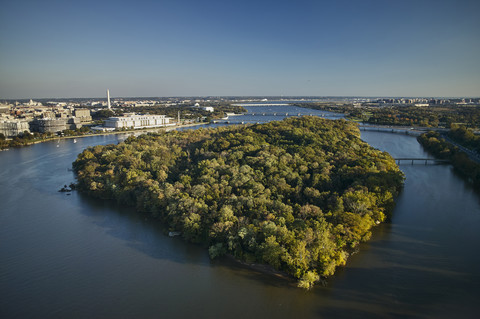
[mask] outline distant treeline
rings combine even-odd
[[[330,121],[315,117],[301,117],[259,125],[227,127],[158,133],[132,137],[117,145],[100,145],[84,150],[73,164],[78,177],[78,188],[96,197],[114,199],[124,204],[135,205],[137,209],[163,221],[173,231],[180,232],[187,241],[207,244],[212,258],[226,254],[247,262],[265,263],[298,279],[301,287],[309,288],[322,276],[332,275],[336,267],[344,264],[351,250],[361,242],[369,239],[371,227],[384,221],[392,211],[395,198],[402,186],[404,176],[388,153],[374,149],[360,139],[359,129],[354,123],[342,120]]]
[[[344,105],[340,106],[324,103],[298,103],[297,106],[346,114],[349,119],[356,120],[371,124],[386,125],[411,126],[434,127],[444,127],[449,128],[455,124],[462,124],[463,126],[475,128],[479,126],[480,122],[480,107],[476,106],[470,106],[454,105],[448,106],[434,105],[426,107],[406,106],[376,107],[355,107],[352,105]]]
[[[458,149],[457,147],[443,139],[438,132],[428,132],[418,137],[418,140],[423,147],[437,158],[450,160],[455,170],[463,177],[473,184],[476,189],[480,190],[480,165],[469,158],[467,154]],[[466,130],[462,128],[452,129],[449,135],[452,136],[464,136],[462,132]]]

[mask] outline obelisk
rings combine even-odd
[[[109,89],[107,89],[107,105],[108,109],[111,109],[110,97],[109,93]]]

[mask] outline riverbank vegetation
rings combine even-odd
[[[480,136],[475,135],[473,131],[462,126],[453,125],[449,132],[448,131],[448,136],[453,140],[459,144],[475,152],[480,153]]]
[[[296,106],[346,114],[349,119],[371,124],[382,125],[410,126],[431,127],[440,127],[449,128],[453,125],[457,124],[461,124],[466,127],[477,128],[480,122],[480,107],[476,106],[454,105],[447,106],[439,105],[432,105],[427,107],[405,106],[395,106],[375,107],[369,106],[355,107],[352,105],[335,105],[324,103],[300,103]]]
[[[130,138],[117,145],[99,145],[85,149],[72,164],[78,179],[77,188],[96,197],[114,199],[124,204],[135,205],[137,209],[163,221],[171,231],[180,232],[187,241],[208,245],[211,258],[227,254],[248,263],[265,263],[298,279],[300,287],[309,288],[322,276],[332,275],[336,267],[344,264],[350,252],[361,242],[369,239],[372,227],[386,220],[394,205],[394,199],[403,184],[403,175],[389,154],[375,149],[361,140],[358,128],[354,123],[342,120],[332,121],[314,117],[303,117],[257,125],[245,125],[150,134]]]
[[[437,132],[430,132],[423,134],[417,138],[419,142],[426,150],[437,158],[450,160],[456,172],[468,181],[478,190],[480,190],[480,164],[470,159],[467,154],[463,152],[454,145],[448,142]],[[464,129],[460,129],[456,128],[449,133],[449,135],[456,136],[463,136]]]
[[[52,138],[53,134],[49,133],[37,133],[39,132],[31,133],[25,130],[22,134],[11,139],[7,139],[4,135],[0,133],[0,149],[7,149],[13,147],[18,147],[25,146],[40,142],[40,141],[44,141],[48,140]]]
[[[93,134],[89,126],[83,126],[80,128],[75,130],[71,130],[67,129],[62,131],[59,135],[49,132],[43,133],[35,132],[31,133],[27,131],[23,132],[18,136],[8,139],[2,134],[0,132],[0,149],[6,149],[14,147],[21,147],[52,140],[53,139],[58,139],[64,137],[79,137],[84,136],[88,134]]]

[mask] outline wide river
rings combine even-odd
[[[391,223],[379,226],[369,242],[361,245],[358,252],[350,257],[346,265],[324,284],[307,292],[295,287],[294,283],[254,271],[227,259],[211,261],[206,249],[166,236],[160,225],[128,208],[119,206],[109,201],[94,200],[75,191],[70,195],[58,192],[63,185],[76,181],[70,168],[78,153],[90,145],[116,143],[124,139],[125,135],[81,137],[76,144],[70,139],[0,152],[0,318],[395,318],[402,317],[425,318],[478,318],[480,307],[480,197],[446,165],[400,165],[407,177],[404,189],[398,199]],[[427,157],[414,137],[399,134],[372,132],[362,132],[362,138],[375,147],[389,152],[395,157]],[[283,118],[267,114],[275,112],[317,114],[322,112],[285,106],[249,108],[260,115],[236,117],[235,121],[261,122]]]

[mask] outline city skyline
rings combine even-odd
[[[412,97],[478,97],[480,92],[480,25],[478,14],[480,7],[479,1],[406,1],[398,2],[376,1],[299,1],[292,3],[285,1],[248,1],[228,3],[220,1],[197,2],[193,1],[141,1],[135,2],[89,1],[69,3],[54,1],[14,1],[6,0],[0,15],[0,99],[55,98],[103,97],[108,87],[113,97],[226,96],[339,96]]]

